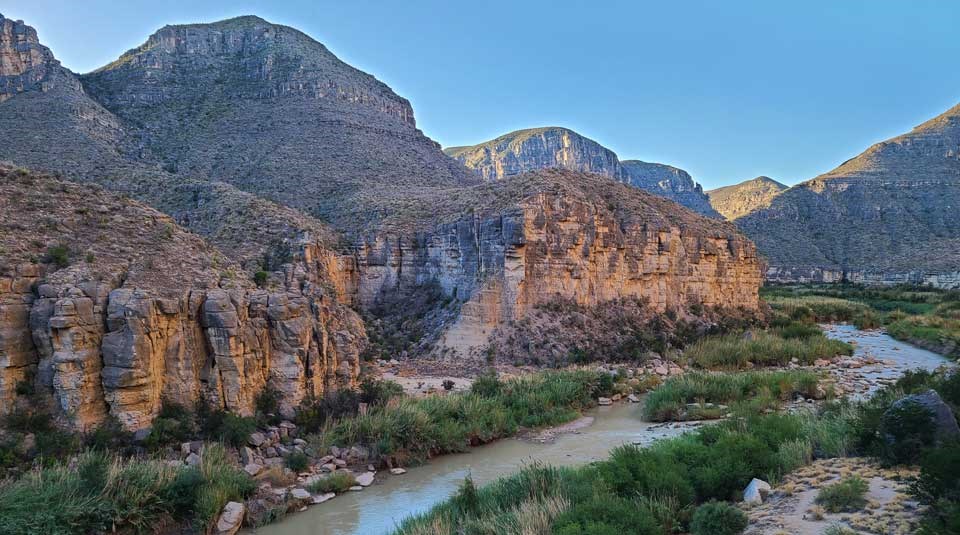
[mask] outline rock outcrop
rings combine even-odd
[[[728,220],[732,221],[758,210],[769,206],[774,198],[789,187],[765,176],[760,176],[753,179],[736,184],[715,189],[707,192],[711,206]]]
[[[957,274],[960,270],[960,220],[957,216],[960,197],[960,105],[917,127],[908,133],[877,144],[828,173],[790,188],[773,198],[770,206],[737,219],[736,224],[757,243],[758,249],[770,260],[770,277],[780,280],[838,280],[931,282],[945,287],[957,287]]]
[[[632,160],[620,161],[615,153],[594,141],[566,128],[556,127],[546,127],[516,131],[474,146],[452,147],[445,149],[446,154],[458,160],[486,180],[498,180],[526,172],[544,169],[556,168],[604,175],[633,186],[670,199],[699,213],[713,217],[720,217],[710,205],[700,185],[695,183],[687,172],[669,165]]]
[[[437,279],[448,294],[465,298],[458,320],[443,333],[441,347],[467,354],[484,346],[498,324],[522,318],[532,307],[558,297],[591,306],[627,296],[643,297],[655,311],[683,308],[693,304],[757,310],[762,267],[752,243],[740,236],[733,227],[679,208],[670,201],[598,176],[561,170],[546,170],[492,183],[474,189],[471,198],[489,209],[441,226],[436,231],[369,244],[359,254],[361,300],[371,300],[386,288],[413,286],[426,280]]]
[[[168,216],[105,192],[41,176],[0,168],[0,251],[0,409],[12,407],[18,382],[31,381],[54,398],[62,416],[81,430],[102,423],[109,413],[129,429],[147,428],[165,400],[191,406],[201,400],[215,407],[250,415],[257,395],[269,382],[281,395],[283,409],[289,412],[307,396],[356,385],[365,336],[361,319],[341,301],[331,277],[309,261],[317,252],[307,247],[262,289],[254,287],[247,274],[196,236],[183,231]]]

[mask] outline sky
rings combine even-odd
[[[765,174],[790,185],[828,171],[877,142],[904,132],[960,102],[960,37],[960,2],[919,0],[688,1],[461,1],[183,0],[0,0],[0,14],[29,23],[65,66],[79,73],[93,70],[146,40],[147,36],[165,24],[212,21],[252,13],[270,21],[296,27],[321,42],[344,61],[379,78],[412,103],[420,129],[444,146],[475,144],[516,129],[543,126],[566,126],[614,150],[620,158],[668,163],[688,170],[707,190]]]

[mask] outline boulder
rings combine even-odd
[[[244,465],[244,471],[250,475],[251,477],[255,476],[261,472],[263,468],[260,464],[254,463],[249,463]]]
[[[249,464],[254,462],[255,458],[253,450],[250,448],[245,446],[239,449],[241,461],[245,464]]]
[[[743,501],[748,504],[755,505],[762,504],[772,489],[768,483],[762,480],[753,478],[743,492]]]
[[[254,447],[259,447],[266,442],[266,437],[262,433],[258,432],[253,432],[250,436],[248,440],[249,444]]]
[[[235,535],[240,529],[245,511],[245,507],[243,503],[239,502],[229,502],[225,505],[216,525],[216,535]]]
[[[897,413],[911,404],[916,404],[928,411],[932,419],[934,440],[938,442],[955,437],[960,436],[960,428],[950,407],[942,400],[937,392],[932,389],[922,393],[907,396],[895,402],[891,406],[884,414],[884,425],[896,425]],[[896,441],[896,429],[890,429],[885,434],[885,439],[891,444]]]
[[[317,495],[313,495],[311,500],[313,504],[320,504],[325,502],[335,497],[336,493],[331,492],[323,494]]]
[[[640,400],[638,396],[634,394],[630,394],[627,396],[627,400],[631,403],[638,403]]]
[[[186,457],[185,461],[187,465],[194,466],[199,465],[201,461],[201,457],[197,454],[192,452]]]
[[[393,475],[401,475],[406,473],[406,470],[403,468],[396,467],[398,468],[394,468],[390,469],[390,473]]]
[[[600,397],[598,400],[598,404],[602,406],[612,405],[612,400],[609,398],[604,397]]]

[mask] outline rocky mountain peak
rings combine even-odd
[[[732,221],[759,209],[767,207],[775,197],[789,187],[767,176],[758,176],[758,177],[736,184],[715,189],[707,192],[712,206],[727,219]]]
[[[389,87],[373,77],[342,62],[322,44],[296,29],[271,23],[255,16],[243,16],[211,23],[165,26],[150,36],[144,44],[125,53],[115,61],[85,76],[84,83],[101,98],[104,105],[115,112],[133,106],[148,106],[179,99],[204,100],[207,92],[221,97],[269,99],[278,97],[302,96],[335,106],[368,109],[415,127],[415,121],[409,102],[391,91]]]
[[[613,151],[592,140],[568,128],[553,126],[518,130],[474,146],[448,147],[444,152],[473,170],[485,180],[497,180],[531,171],[554,168],[598,174],[668,198],[699,213],[713,217],[720,217],[711,207],[701,188],[687,172],[669,165],[631,160],[621,161]]]
[[[0,102],[10,98],[19,93],[39,88],[44,91],[43,84],[51,75],[51,70],[59,69],[59,64],[49,49],[41,44],[35,29],[27,25],[21,20],[7,19],[0,13]]]

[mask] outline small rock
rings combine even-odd
[[[249,463],[244,466],[244,471],[251,476],[255,476],[262,471],[263,467],[256,463]]]
[[[240,448],[240,456],[241,460],[244,464],[248,464],[253,463],[255,459],[253,450],[245,445],[244,447]]]
[[[324,470],[331,472],[335,471],[337,469],[337,465],[333,463],[326,463],[320,466]]]
[[[640,401],[638,396],[634,394],[630,394],[627,396],[627,400],[632,403],[637,403]]]
[[[366,487],[371,485],[374,481],[375,476],[374,472],[365,472],[365,473],[358,475],[355,479],[357,483],[361,486]]]
[[[605,406],[612,405],[612,400],[609,398],[604,397],[600,397],[599,399],[598,397],[598,404],[602,406]]]
[[[245,507],[243,503],[230,501],[225,505],[216,525],[217,535],[234,535],[239,531],[245,511]]]
[[[301,500],[311,499],[312,497],[310,493],[306,490],[302,488],[295,488],[290,491],[290,494],[294,499]]]
[[[352,486],[348,489],[351,491],[362,491],[364,487],[357,485],[356,486]]]
[[[266,437],[262,433],[258,432],[254,432],[249,436],[248,442],[251,446],[255,447],[259,447],[266,442]]]
[[[401,475],[406,473],[406,470],[403,468],[396,467],[398,468],[394,468],[390,469],[390,473],[393,475]]]
[[[335,497],[337,495],[331,491],[330,493],[326,493],[321,495],[313,495],[311,500],[313,504],[320,504],[325,502]]]
[[[659,375],[668,375],[669,371],[666,367],[662,366],[659,366],[655,367],[654,372]]]
[[[195,466],[200,464],[202,458],[198,454],[191,452],[185,459],[186,464],[190,466]]]

